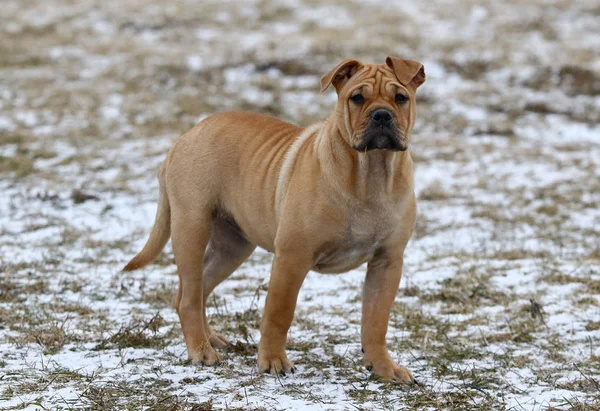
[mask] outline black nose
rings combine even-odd
[[[371,118],[374,122],[379,124],[382,125],[386,125],[392,122],[393,116],[391,112],[389,110],[385,109],[375,109],[371,114]]]

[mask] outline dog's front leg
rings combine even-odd
[[[261,338],[258,351],[258,365],[260,371],[268,373],[272,371],[283,375],[287,372],[295,372],[294,366],[287,358],[285,351],[288,330],[292,322],[298,295],[302,283],[311,267],[310,258],[295,255],[289,252],[276,251],[272,267],[271,275],[261,327]]]
[[[363,295],[362,323],[361,336],[365,365],[375,374],[386,379],[395,380],[403,382],[414,382],[414,378],[409,370],[396,364],[392,359],[386,347],[386,337],[390,312],[397,293],[402,273],[403,253],[391,255],[384,251],[379,253],[369,262],[364,286]]]

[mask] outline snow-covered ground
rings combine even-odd
[[[101,409],[370,409],[598,409],[600,402],[600,10],[596,1],[443,1],[413,2],[320,0],[191,1],[7,1],[1,4],[0,29],[0,409],[82,408]],[[264,112],[305,126],[323,117],[333,108],[335,93],[318,94],[318,77],[347,56],[382,63],[388,54],[423,61],[429,79],[419,91],[419,117],[413,137],[419,220],[405,257],[405,271],[390,324],[389,347],[396,360],[413,371],[421,385],[405,387],[376,380],[362,367],[359,341],[362,268],[337,277],[310,273],[301,292],[287,351],[299,372],[285,377],[258,375],[255,367],[260,318],[268,283],[270,255],[260,250],[217,290],[210,308],[211,322],[236,343],[224,353],[227,362],[216,369],[189,365],[177,316],[169,304],[178,279],[169,246],[153,266],[124,275],[118,271],[144,244],[153,222],[157,196],[156,172],[171,143],[198,120],[214,112],[236,109]]]

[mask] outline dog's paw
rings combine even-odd
[[[295,373],[295,368],[293,364],[288,360],[286,355],[284,351],[276,353],[270,353],[263,350],[259,350],[258,359],[258,363],[259,371],[263,373],[277,373],[281,375],[285,376],[287,372]]]
[[[367,370],[371,371],[375,375],[385,380],[396,381],[408,384],[414,384],[415,380],[411,372],[407,368],[399,366],[389,357],[387,353],[379,358],[369,358],[365,356],[365,363]]]
[[[415,380],[411,372],[407,368],[399,366],[393,362],[391,365],[377,368],[373,367],[372,372],[377,376],[385,380],[396,381],[403,383],[410,384],[414,384]]]
[[[213,348],[216,348],[221,349],[231,345],[230,341],[224,336],[222,334],[213,332],[210,336],[209,341]]]
[[[223,361],[223,357],[218,353],[214,349],[211,345],[207,344],[209,346],[201,350],[196,350],[193,352],[189,353],[189,360],[194,364],[199,364],[209,366],[218,365]]]

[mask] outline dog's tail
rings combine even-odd
[[[131,271],[142,267],[150,263],[155,259],[165,246],[169,239],[170,235],[170,207],[165,187],[165,171],[168,159],[160,167],[158,175],[160,191],[159,194],[158,206],[154,225],[148,240],[144,247],[123,269],[123,271]]]

